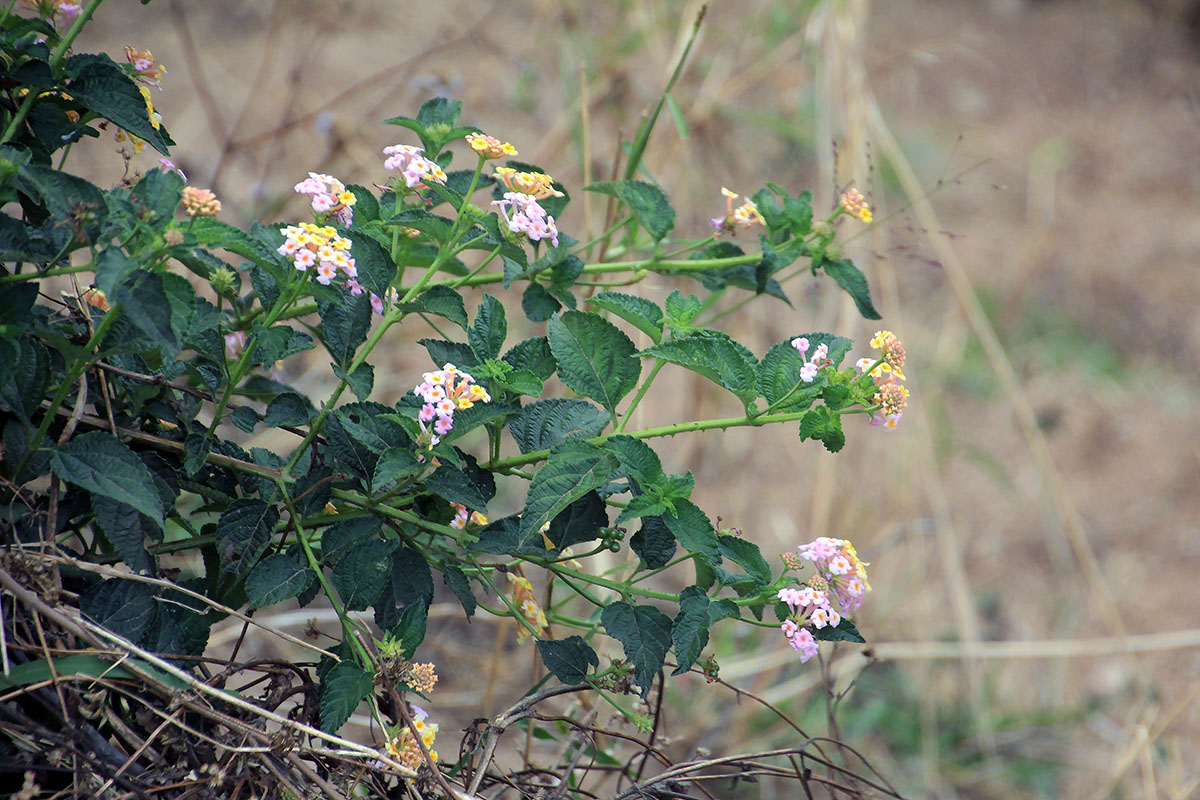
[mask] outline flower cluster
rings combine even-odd
[[[537,600],[530,582],[524,576],[509,572],[507,577],[511,585],[511,602],[519,611],[529,626],[518,624],[518,641],[523,643],[531,637],[530,627],[534,629],[539,637],[548,625],[545,614]]]
[[[872,213],[862,194],[858,190],[851,188],[841,194],[840,201],[840,207],[849,215],[856,218],[865,223],[870,223],[873,218]]]
[[[296,269],[303,272],[315,266],[317,274],[317,281],[323,285],[329,285],[340,271],[347,278],[346,285],[354,294],[361,294],[361,289],[356,282],[357,272],[354,259],[350,255],[352,243],[349,239],[339,236],[333,227],[316,225],[311,223],[285,226],[281,231],[287,239],[278,249],[279,253],[292,259]]]
[[[805,337],[798,337],[790,341],[791,346],[797,350],[801,355],[805,357],[805,361],[800,370],[799,376],[805,383],[811,383],[816,377],[818,370],[833,363],[828,357],[828,345],[824,343],[818,344],[810,357],[806,355],[810,346],[809,340]]]
[[[408,664],[406,672],[402,676],[404,681],[411,689],[422,694],[429,694],[434,688],[438,680],[434,664],[427,662]]]
[[[879,407],[869,420],[872,425],[895,429],[907,404],[909,391],[901,382],[907,380],[903,372],[906,356],[904,346],[891,331],[883,330],[876,332],[870,343],[873,348],[881,351],[879,358],[874,359],[865,357],[858,360],[856,366],[861,374],[869,374],[878,389],[871,401]]]
[[[387,753],[409,769],[417,770],[424,762],[424,756],[410,729],[405,725],[398,735],[389,739],[386,745]],[[428,713],[417,706],[413,706],[413,725],[421,739],[421,742],[429,752],[430,758],[435,764],[438,760],[438,755],[433,746],[439,726],[428,721]]]
[[[432,422],[432,434],[430,438],[430,446],[436,445],[442,436],[453,428],[453,416],[456,411],[471,408],[475,402],[491,402],[490,394],[481,386],[475,383],[472,376],[456,368],[453,364],[447,363],[442,369],[423,374],[423,382],[414,388],[414,393],[421,397],[424,403],[418,415],[423,432],[429,434],[426,424]]]
[[[510,142],[502,142],[497,138],[479,133],[469,133],[465,138],[472,150],[486,159],[497,159],[507,156],[511,157],[519,155],[516,149]]]
[[[558,231],[554,220],[538,202],[536,196],[520,192],[504,192],[503,199],[491,203],[500,208],[511,232],[524,233],[534,242],[549,238],[553,246],[558,247]]]
[[[215,216],[221,209],[221,204],[212,191],[189,186],[182,189],[181,204],[185,212],[190,216]]]
[[[417,189],[426,188],[426,181],[443,184],[448,180],[446,174],[438,164],[423,155],[423,147],[398,144],[384,148],[383,153],[388,157],[384,163],[385,169],[400,172],[408,189]]]
[[[311,209],[318,214],[328,214],[334,221],[347,228],[353,221],[353,207],[357,201],[357,197],[338,180],[329,175],[309,172],[309,177],[294,187],[295,192],[311,196]]]
[[[865,568],[867,564],[859,559],[850,540],[820,537],[812,542],[799,547],[797,555],[785,554],[784,563],[790,569],[800,569],[803,560],[812,563],[816,573],[799,587],[789,586],[779,590],[778,599],[788,605],[790,616],[780,625],[784,635],[793,649],[800,653],[802,662],[809,660],[819,650],[814,631],[827,627],[838,627],[844,613],[858,609],[866,592],[871,590]],[[839,608],[834,608],[835,599]]]
[[[737,197],[736,193],[722,187],[721,191],[726,199],[726,212],[724,216],[711,219],[711,225],[717,229],[716,236],[728,232],[735,232],[739,229],[744,229],[756,225],[765,225],[765,220],[754,202],[749,197],[743,197],[744,203],[735,209],[733,204]]]
[[[553,187],[553,178],[547,174],[538,172],[521,172],[509,167],[496,167],[493,174],[509,191],[530,195],[537,199],[545,199],[551,197],[562,197],[565,195]]]
[[[139,50],[129,45],[125,45],[125,52],[127,60],[132,66],[136,74],[136,80],[148,86],[153,86],[162,91],[161,79],[167,72],[165,66],[156,63],[152,53],[148,50]]]
[[[56,29],[60,31],[70,27],[82,11],[82,2],[69,2],[65,0],[22,0],[22,9],[32,11],[49,20]]]
[[[469,524],[482,526],[487,524],[488,520],[487,516],[477,511],[469,511],[464,505],[452,502],[451,505],[455,510],[455,517],[449,524],[451,528],[462,530]]]

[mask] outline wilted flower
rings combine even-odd
[[[311,196],[311,209],[318,214],[328,214],[331,218],[344,227],[351,225],[353,220],[353,208],[358,198],[338,180],[329,175],[309,172],[309,177],[294,186],[295,192]]]
[[[189,186],[182,189],[181,204],[185,212],[190,216],[215,216],[221,209],[221,204],[212,191]]]
[[[840,201],[840,207],[848,214],[856,218],[865,223],[870,223],[873,218],[872,213],[862,194],[858,190],[851,188],[841,194]]]
[[[165,66],[156,63],[152,53],[148,50],[139,50],[127,44],[125,50],[127,61],[133,66],[137,80],[149,86],[157,87],[160,91],[162,90],[161,79],[167,72]]]
[[[869,424],[893,430],[898,424],[910,393],[901,383],[906,377],[902,369],[906,361],[906,354],[903,345],[891,331],[882,330],[876,332],[870,343],[872,347],[882,351],[880,358],[860,358],[855,364],[861,374],[870,374],[878,389],[872,399],[873,403],[881,407],[872,414]]]
[[[186,183],[188,179],[186,175],[170,158],[159,158],[158,162],[164,169],[176,172]]]
[[[748,228],[754,225],[765,225],[765,220],[759,211],[756,204],[749,197],[743,197],[744,203],[735,209],[733,204],[737,197],[736,193],[722,187],[721,191],[726,200],[726,212],[723,217],[713,218],[711,222],[712,226],[717,229],[717,235],[727,232]]]
[[[478,153],[486,159],[498,159],[506,156],[513,157],[519,155],[516,149],[510,142],[502,142],[497,138],[479,133],[468,133],[465,138],[472,150]]]
[[[545,614],[537,600],[530,582],[524,577],[513,572],[508,572],[508,579],[511,585],[511,600],[523,617],[536,632],[539,637],[548,625]],[[529,628],[524,625],[518,624],[518,641],[523,642],[529,639],[531,635]]]
[[[408,726],[404,726],[398,735],[388,740],[386,748],[387,753],[408,768],[416,770],[425,762],[421,749]],[[433,746],[439,728],[437,724],[428,721],[428,713],[416,706],[412,706],[413,712],[413,727],[421,738],[421,742],[429,752],[430,758],[435,764],[438,760],[438,755]]]

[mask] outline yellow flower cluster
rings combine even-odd
[[[418,769],[424,762],[424,757],[416,740],[408,728],[404,727],[398,735],[388,740],[386,747],[387,753],[405,766],[414,770]],[[427,717],[422,713],[417,713],[414,719],[413,725],[421,738],[421,742],[429,752],[431,761],[436,764],[439,758],[437,751],[432,748],[439,728],[437,724],[426,721]]]
[[[530,195],[539,200],[551,197],[564,197],[563,193],[553,188],[553,178],[547,174],[536,172],[521,172],[509,167],[496,167],[494,173],[496,178],[510,191]]]
[[[478,133],[470,133],[464,137],[473,151],[478,153],[486,159],[498,159],[506,156],[511,157],[519,155],[516,149],[510,142],[502,142],[494,137]]]

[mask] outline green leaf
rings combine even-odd
[[[623,472],[637,481],[640,486],[647,486],[659,480],[664,475],[659,456],[645,441],[622,434],[609,437],[604,443],[604,447],[618,457]]]
[[[400,640],[402,658],[411,659],[425,638],[427,630],[427,620],[428,612],[427,605],[423,602],[418,601],[406,607],[400,615],[398,622],[389,632],[392,637]]]
[[[353,210],[355,224],[359,226],[379,218],[379,204],[374,194],[369,188],[355,184],[351,184],[345,187],[355,195],[356,201]]]
[[[512,365],[516,369],[527,369],[544,382],[557,370],[557,364],[549,345],[547,337],[535,337],[521,341],[515,345],[502,357],[503,361]]]
[[[51,461],[51,469],[60,479],[76,485],[94,494],[102,495],[132,507],[152,520],[162,529],[164,522],[163,509],[155,488],[153,476],[137,455],[118,439],[100,430],[77,436],[54,451]]]
[[[509,424],[509,429],[522,454],[548,449],[564,439],[589,438],[599,435],[611,421],[610,415],[591,403],[581,399],[554,398],[531,403],[523,407],[520,412]]]
[[[67,72],[70,78],[66,88],[73,99],[120,127],[144,140],[163,155],[168,155],[168,144],[173,144],[151,122],[146,100],[136,84],[118,65],[105,55],[84,54],[70,57],[67,61]]]
[[[882,318],[872,303],[867,279],[859,269],[848,259],[840,259],[835,261],[828,260],[822,261],[822,266],[826,273],[831,277],[852,297],[859,312],[866,319],[877,320]]]
[[[468,332],[468,339],[472,349],[480,361],[499,357],[502,345],[507,334],[507,322],[504,307],[495,297],[485,294],[482,302],[477,310],[474,325]]]
[[[594,490],[573,502],[552,520],[546,536],[553,546],[549,550],[556,555],[561,553],[564,548],[599,539],[601,530],[609,526],[609,521],[606,504]]]
[[[480,362],[469,345],[463,343],[429,339],[421,339],[416,342],[423,346],[429,354],[432,361],[440,368],[449,363],[460,369],[469,370],[477,366]]]
[[[372,489],[376,492],[386,491],[402,480],[417,476],[426,469],[427,465],[418,461],[411,447],[392,447],[382,453],[376,464],[371,483]]]
[[[841,415],[833,414],[824,406],[818,406],[808,411],[800,421],[799,431],[801,440],[814,439],[821,440],[826,449],[831,452],[837,452],[844,446],[845,438],[842,430]]]
[[[678,331],[686,330],[691,327],[691,323],[703,308],[699,299],[693,295],[683,296],[679,289],[674,289],[668,296],[664,304],[665,316],[670,326]]]
[[[716,564],[722,561],[717,540],[717,534],[709,519],[702,510],[689,500],[679,500],[674,503],[676,513],[663,515],[663,520],[674,537],[684,549],[699,556],[709,564]]]
[[[371,538],[359,543],[339,558],[331,573],[331,582],[341,598],[346,611],[360,611],[368,608],[377,601],[390,576],[391,566],[391,555],[398,545],[398,541],[393,539],[385,541]]]
[[[217,549],[221,562],[221,575],[233,574],[241,581],[248,575],[268,546],[279,518],[279,512],[277,508],[259,500],[241,499],[236,501],[218,519],[216,531],[217,539]]]
[[[415,310],[443,317],[466,331],[469,323],[463,298],[459,293],[447,286],[441,285],[436,285],[421,293],[410,305]]]
[[[348,660],[343,660],[335,665],[321,681],[318,701],[320,717],[320,730],[334,735],[347,721],[361,702],[370,694],[374,686],[374,676]]]
[[[538,535],[539,529],[574,501],[605,483],[617,466],[617,460],[612,454],[597,446],[581,440],[565,440],[553,448],[545,465],[534,475],[527,493],[524,511],[521,518],[519,531],[521,542],[528,542]]]
[[[666,105],[681,139],[685,140],[689,138],[689,134],[685,116],[674,97],[670,93],[663,95]]]
[[[330,353],[340,365],[347,365],[351,362],[358,347],[366,338],[371,322],[370,298],[365,293],[358,296],[347,295],[337,301],[318,303],[318,312],[321,319],[320,331],[325,344]]]
[[[92,585],[79,596],[79,609],[96,623],[136,644],[143,644],[152,634],[158,620],[158,602],[153,588],[145,584],[117,578],[111,578]]]
[[[245,583],[245,590],[250,602],[250,608],[267,607],[299,595],[317,579],[314,571],[300,563],[290,555],[275,553],[260,561],[247,577]]]
[[[642,365],[634,356],[635,348],[631,340],[611,323],[592,312],[569,311],[549,322],[548,335],[550,346],[558,365],[559,378],[572,390],[597,400],[611,412],[615,412],[616,404],[636,386]]]
[[[582,683],[586,680],[589,667],[598,668],[599,658],[593,649],[578,634],[560,640],[538,640],[536,644],[543,663],[550,672],[564,684],[572,685]]]
[[[810,381],[805,381],[802,375],[802,369],[820,343],[826,343],[833,351],[836,341],[845,342],[849,347],[849,340],[824,333],[804,334],[811,344],[804,355],[790,344],[791,339],[774,344],[764,356],[758,366],[756,381],[757,391],[767,402],[772,411],[782,413],[807,409],[819,395],[826,378],[819,374]]]
[[[756,399],[755,374],[757,360],[748,349],[722,332],[705,330],[694,332],[682,337],[657,344],[641,352],[640,356],[653,356],[692,370],[734,393],[745,403]]]
[[[146,536],[161,538],[162,530],[149,518],[130,505],[101,494],[92,494],[91,501],[97,524],[106,538],[115,548],[123,561],[135,572],[154,575],[154,561],[145,548]]]
[[[544,383],[531,370],[514,370],[502,378],[496,379],[496,384],[502,388],[523,395],[538,397],[544,392]]]
[[[44,166],[33,164],[20,166],[15,184],[20,191],[41,200],[55,219],[65,222],[77,217],[88,240],[96,241],[107,216],[107,208],[103,194],[97,186],[79,177]],[[64,239],[63,245],[70,243]]]
[[[383,298],[396,277],[397,267],[390,255],[379,243],[369,236],[341,228],[337,228],[338,234],[352,241],[351,250],[358,274],[356,279],[368,293],[372,293]]]
[[[341,367],[334,365],[332,370],[337,378],[345,380],[359,401],[366,401],[374,388],[374,368],[371,364],[363,362],[359,364],[352,374],[347,375]]]
[[[584,189],[615,197],[623,202],[640,225],[657,241],[661,240],[670,232],[674,225],[675,213],[665,193],[657,186],[639,180],[627,180],[616,182],[599,182],[588,185]]]
[[[840,621],[838,626],[834,627],[827,626],[823,628],[813,630],[814,638],[819,641],[847,641],[859,643],[865,643],[865,639],[858,630],[852,620],[843,617]]]
[[[317,414],[308,398],[295,392],[290,391],[276,396],[267,405],[264,422],[267,427],[298,426],[307,424]]]
[[[677,549],[675,539],[660,516],[642,517],[642,526],[630,539],[630,547],[641,559],[647,569],[658,569],[667,565],[674,556]]]
[[[447,565],[442,568],[444,584],[451,590],[459,600],[463,607],[466,616],[469,620],[474,614],[477,606],[477,602],[465,573],[458,567],[451,565]]]
[[[96,260],[95,275],[95,286],[108,297],[115,297],[117,288],[136,270],[138,262],[130,259],[120,247],[115,245],[110,245],[100,252]]]
[[[657,344],[662,338],[663,326],[663,311],[655,302],[643,297],[615,292],[606,290],[587,299],[588,303],[595,305],[612,313],[633,325],[648,335]]]
[[[679,675],[687,672],[699,657],[709,638],[710,615],[709,610],[710,601],[702,587],[693,585],[686,588],[679,595],[680,610],[673,622],[671,632],[677,666],[671,675]]]
[[[382,528],[382,519],[375,517],[362,517],[338,522],[326,529],[322,536],[321,543],[322,561],[331,568],[336,567],[345,556],[357,549],[367,541],[376,539]]]
[[[664,664],[666,655],[672,644],[671,630],[672,622],[670,618],[653,606],[645,605],[634,606],[621,600],[606,607],[601,615],[601,621],[608,633],[621,642],[626,656],[634,668],[634,674],[643,699],[649,695],[655,676]]]
[[[769,584],[772,578],[771,568],[761,554],[759,547],[754,542],[735,536],[723,535],[718,537],[718,543],[721,554],[725,557],[744,568],[750,576],[763,584]]]
[[[537,283],[530,283],[523,292],[521,304],[522,310],[530,321],[538,323],[547,321],[562,308],[561,302],[557,299],[543,286]]]
[[[52,665],[48,660],[40,659],[13,666],[8,676],[0,675],[0,689],[4,690],[46,681],[70,679],[76,676],[136,681],[141,680],[140,676],[122,664],[135,663],[140,673],[148,673],[156,680],[182,692],[188,690],[188,685],[174,676],[136,659],[123,660],[116,662],[97,655],[72,655],[55,657]]]

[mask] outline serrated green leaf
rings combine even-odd
[[[115,548],[123,561],[135,572],[154,575],[154,561],[145,548],[145,539],[154,533],[161,539],[162,532],[153,521],[131,506],[101,494],[91,494],[91,502],[96,521],[104,536]]]
[[[704,330],[691,333],[683,337],[659,343],[641,352],[639,356],[653,356],[684,367],[702,375],[732,392],[744,402],[752,401],[757,395],[755,384],[757,361],[748,349],[722,332]]]
[[[138,86],[116,63],[105,55],[84,54],[67,59],[67,70],[70,77],[67,89],[73,99],[120,127],[144,140],[163,155],[168,155],[168,141],[151,122],[146,100]]]
[[[447,286],[441,285],[435,285],[425,291],[404,308],[440,316],[452,322],[467,332],[469,323],[463,298],[459,293]]]
[[[400,615],[397,623],[389,632],[392,637],[399,640],[401,645],[401,654],[403,658],[411,659],[426,637],[428,609],[426,603],[422,601],[417,601],[407,606]]]
[[[679,612],[672,624],[671,634],[677,665],[671,675],[679,675],[688,672],[708,642],[710,621],[709,607],[710,601],[702,587],[693,585],[686,588],[679,595]]]
[[[444,582],[451,590],[459,600],[463,607],[466,616],[469,620],[474,614],[477,606],[477,602],[470,585],[470,581],[461,569],[452,565],[447,565],[442,568]]]
[[[79,596],[79,609],[93,621],[105,628],[138,644],[144,643],[153,634],[159,617],[157,601],[153,587],[145,584],[113,577],[93,585]]]
[[[513,346],[501,359],[510,364],[516,369],[527,369],[544,382],[556,371],[557,365],[549,345],[547,337],[535,337],[521,341]]]
[[[859,643],[865,643],[865,639],[858,630],[852,620],[843,617],[840,621],[838,626],[834,627],[828,626],[813,630],[814,638],[819,641],[847,641]]]
[[[335,376],[346,381],[357,399],[361,401],[367,400],[374,387],[374,366],[365,362],[358,365],[352,374],[347,375],[341,367],[334,365],[333,370]]]
[[[60,479],[76,485],[94,494],[102,495],[132,507],[152,520],[161,528],[164,524],[163,510],[154,486],[153,476],[137,455],[118,439],[100,430],[79,435],[55,449],[51,459],[51,469]]]
[[[460,369],[469,370],[477,366],[480,362],[469,345],[464,343],[430,339],[421,339],[416,342],[424,347],[430,355],[432,361],[440,368],[449,363]]]
[[[690,324],[701,311],[702,305],[699,299],[693,295],[685,296],[676,288],[668,296],[664,304],[665,317],[671,326],[678,330],[689,328]]]
[[[616,457],[599,447],[580,440],[566,440],[553,448],[548,460],[534,476],[528,490],[519,530],[521,542],[527,542],[537,535],[540,528],[573,502],[606,482],[618,464]]]
[[[674,556],[677,548],[675,538],[660,516],[643,517],[641,528],[630,539],[630,547],[640,558],[647,569],[658,569],[667,565]]]
[[[754,542],[735,536],[723,535],[718,537],[719,550],[723,556],[744,568],[749,575],[764,584],[770,583],[772,579],[771,568],[763,557],[759,548]]]
[[[578,634],[560,640],[538,640],[536,644],[543,663],[550,672],[563,683],[570,685],[582,683],[586,680],[589,667],[598,668],[599,658],[593,649]]]
[[[877,320],[882,318],[872,304],[868,282],[862,272],[848,259],[840,259],[835,261],[829,260],[822,261],[822,266],[826,273],[836,281],[852,298],[861,316],[867,319]]]
[[[267,607],[299,595],[316,580],[315,572],[289,555],[276,552],[259,562],[246,578],[245,589],[251,608]]]
[[[374,491],[379,492],[385,491],[393,487],[398,482],[418,475],[426,469],[427,465],[418,461],[411,447],[392,447],[382,453],[376,464],[371,484]]]
[[[264,419],[264,424],[269,427],[292,426],[306,425],[317,413],[308,398],[295,392],[286,392],[275,397],[268,403]]]
[[[477,310],[474,324],[468,332],[468,339],[472,349],[480,361],[499,357],[502,346],[507,334],[507,322],[504,307],[495,297],[485,294],[482,302]]]
[[[621,642],[626,656],[634,668],[635,679],[641,690],[641,695],[644,699],[649,695],[655,675],[662,667],[672,643],[671,631],[672,623],[671,619],[653,606],[645,605],[634,606],[621,600],[606,607],[601,615],[601,621],[608,633]]]
[[[562,308],[562,303],[543,286],[537,283],[530,283],[523,292],[521,304],[522,310],[530,321],[539,323],[547,321]]]
[[[588,303],[595,305],[612,313],[633,325],[648,335],[657,344],[662,339],[662,330],[663,313],[660,307],[652,301],[643,297],[610,291],[606,290],[587,299]]]
[[[659,456],[645,441],[622,434],[609,437],[604,443],[604,447],[618,457],[623,472],[637,481],[639,485],[646,486],[659,480],[664,475]]]
[[[509,423],[509,429],[521,452],[526,453],[548,449],[564,439],[589,438],[599,435],[611,421],[610,415],[591,403],[581,399],[554,398],[527,404]]]
[[[637,180],[626,180],[615,182],[596,182],[585,187],[585,191],[592,191],[611,196],[620,200],[627,206],[637,222],[657,241],[661,240],[670,232],[674,225],[675,213],[665,193],[658,186]]]
[[[680,500],[675,502],[675,512],[663,515],[663,521],[681,546],[688,551],[698,555],[709,564],[718,564],[721,560],[716,531],[711,522],[701,509],[689,500]]]
[[[631,340],[611,323],[592,312],[569,311],[551,320],[548,326],[549,344],[557,362],[559,378],[572,390],[597,400],[612,413],[618,402],[636,386],[641,370],[641,363],[634,355],[635,349]]]
[[[347,660],[343,660],[335,665],[321,680],[318,700],[321,730],[334,735],[342,727],[362,701],[370,694],[374,686],[374,676],[357,665]]]
[[[399,543],[393,539],[384,541],[371,538],[360,542],[341,555],[331,573],[331,582],[341,598],[346,611],[358,611],[365,610],[377,601],[390,576],[391,566],[391,555]]]
[[[234,502],[219,518],[216,526],[217,548],[221,564],[221,576],[234,575],[240,582],[249,574],[269,544],[279,517],[279,509],[260,500],[241,499]]]

